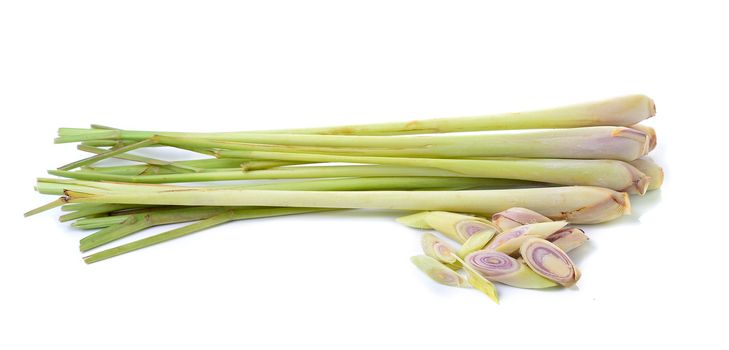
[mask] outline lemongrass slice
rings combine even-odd
[[[662,168],[651,159],[649,157],[645,157],[630,162],[630,164],[646,175],[650,178],[648,185],[647,190],[653,190],[658,189],[661,187],[664,177],[664,173]]]
[[[571,227],[567,228],[564,228],[547,237],[546,240],[550,241],[561,249],[566,253],[571,251],[581,246],[586,243],[589,239],[585,234],[583,230],[578,228]]]
[[[426,255],[431,257],[443,263],[452,264],[456,262],[455,254],[455,250],[449,245],[434,235],[429,233],[427,233],[422,236],[421,244],[423,250]]]
[[[493,231],[483,231],[472,235],[463,244],[458,250],[457,255],[461,258],[465,258],[469,254],[476,251],[483,249],[493,237],[497,233]]]
[[[518,207],[514,207],[501,212],[497,213],[492,216],[492,222],[504,231],[511,229],[518,226],[535,223],[548,222],[552,220],[541,214],[529,209]]]
[[[485,294],[491,299],[498,304],[498,294],[496,288],[493,283],[484,277],[477,271],[467,264],[460,258],[456,257],[457,262],[463,267],[467,274],[467,280],[470,285],[474,288],[480,291]]]
[[[402,224],[413,228],[424,229],[431,229],[430,225],[428,225],[425,219],[430,212],[425,211],[409,215],[400,217],[395,220]]]
[[[479,232],[491,232],[496,233],[500,232],[499,228],[487,220],[482,218],[449,212],[441,211],[431,211],[424,219],[427,224],[434,229],[442,233],[448,237],[460,243],[464,243],[472,235]]]
[[[544,239],[531,237],[525,240],[520,249],[521,255],[528,266],[538,274],[563,286],[569,287],[575,284],[579,280],[581,273],[566,253],[554,244]]]
[[[498,235],[486,246],[485,250],[496,250],[510,255],[513,254],[518,253],[520,247],[526,239],[532,237],[545,238],[556,232],[567,224],[567,221],[550,221],[550,222],[530,224],[517,227]]]
[[[480,250],[469,254],[465,259],[465,263],[483,275],[487,279],[520,288],[534,288],[532,289],[547,288],[557,286],[555,282],[540,276],[525,264],[504,253],[493,251]]]
[[[449,268],[434,258],[424,255],[410,257],[413,264],[430,277],[435,282],[449,286],[458,287],[466,287],[466,280],[458,273]]]

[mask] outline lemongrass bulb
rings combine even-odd
[[[421,244],[423,250],[426,255],[431,257],[443,263],[452,264],[456,262],[455,251],[452,247],[434,235],[429,233],[427,233],[422,236]]]
[[[649,126],[641,124],[636,124],[631,126],[630,127],[630,128],[641,131],[642,132],[646,134],[648,138],[648,152],[652,151],[656,147],[657,143],[657,135],[655,129]]]
[[[521,255],[528,266],[538,274],[563,286],[569,287],[577,283],[580,277],[580,272],[566,253],[554,244],[544,239],[531,237],[525,240],[520,249]]]
[[[495,233],[500,232],[499,228],[489,221],[482,218],[455,213],[442,211],[431,211],[424,219],[427,224],[434,229],[442,233],[448,237],[460,243],[464,243],[469,237],[476,233],[486,231]]]
[[[463,244],[459,249],[457,253],[459,257],[464,258],[469,254],[475,251],[483,249],[493,237],[496,233],[493,231],[484,231],[471,235]]]
[[[411,260],[415,266],[436,282],[444,285],[456,287],[464,287],[467,285],[465,279],[458,273],[449,268],[434,258],[425,255],[411,256]]]
[[[664,177],[664,173],[662,168],[649,157],[645,157],[631,161],[630,164],[649,177],[650,177],[650,181],[647,188],[649,190],[653,190],[658,189],[661,187]]]
[[[515,227],[535,223],[548,222],[552,220],[541,214],[529,209],[518,207],[514,207],[492,215],[492,222],[502,230],[506,231]]]
[[[520,247],[526,239],[532,237],[545,238],[556,232],[568,223],[565,221],[554,221],[552,222],[539,223],[523,225],[501,233],[492,239],[492,240],[485,248],[485,250],[496,250],[510,255],[513,254],[518,253]]]
[[[536,273],[524,263],[502,252],[481,250],[471,253],[466,258],[464,262],[488,279],[516,287],[523,288],[547,288],[557,286],[555,282],[541,276]]]
[[[550,241],[561,249],[566,253],[571,251],[581,246],[586,243],[589,239],[585,234],[583,230],[578,228],[570,227],[561,229],[546,238],[546,240]]]

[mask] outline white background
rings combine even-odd
[[[471,2],[449,1],[285,2],[115,1],[6,1],[0,7],[0,114],[2,118],[3,184],[2,232],[0,236],[0,349],[53,348],[94,349],[165,348],[493,348],[594,348],[652,346],[721,347],[725,342],[727,242],[725,166],[728,71],[726,10],[709,2],[628,1],[594,2]],[[540,292],[502,287],[500,306],[473,290],[445,288],[430,281],[410,264],[408,257],[419,252],[419,232],[394,224],[395,212],[359,211],[237,222],[87,267],[76,248],[82,233],[56,221],[58,211],[23,220],[21,212],[51,199],[32,192],[34,177],[81,156],[71,145],[52,145],[56,127],[84,127],[93,122],[125,128],[224,131],[315,126],[518,111],[599,99],[640,92],[655,98],[659,114],[647,123],[658,129],[659,145],[654,157],[667,169],[664,189],[634,200],[634,215],[609,224],[585,228],[592,240],[575,255],[584,275],[577,289]]]

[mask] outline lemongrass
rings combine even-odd
[[[559,230],[553,234],[545,238],[547,240],[551,242],[561,249],[566,253],[567,253],[581,246],[586,243],[589,239],[585,234],[583,230],[578,228],[572,227],[564,228]]]
[[[483,218],[443,211],[431,211],[424,218],[425,222],[432,228],[442,233],[448,237],[462,244],[472,235],[479,232],[487,232],[498,233],[499,229],[489,221]]]
[[[469,254],[475,251],[483,249],[494,236],[498,232],[491,230],[487,230],[485,231],[478,232],[468,237],[468,238],[457,251],[457,255],[463,259]]]
[[[638,169],[645,174],[651,179],[648,185],[647,189],[652,190],[659,189],[662,185],[664,178],[664,174],[663,169],[659,165],[649,158],[641,158],[630,162],[631,165]]]
[[[433,229],[425,220],[425,216],[426,218],[430,212],[424,211],[425,212],[420,212],[400,217],[397,218],[396,221],[402,224],[413,228],[424,229]]]
[[[153,136],[146,141],[175,147],[201,149],[216,149],[304,153],[406,157],[448,158],[471,157],[571,158],[582,159],[614,159],[628,161],[636,159],[646,154],[649,147],[649,137],[639,130],[623,127],[605,127],[534,130],[517,132],[497,132],[460,135],[414,136],[362,136],[316,135],[260,134],[238,135],[235,140],[197,138],[193,137],[177,137],[165,134]]]
[[[644,194],[650,179],[636,168],[625,162],[614,160],[539,159],[449,159],[349,156],[317,154],[264,152],[252,151],[217,151],[218,155],[224,158],[228,157],[239,158],[243,157],[300,161],[331,162],[363,163],[402,166],[428,167],[460,173],[465,176],[509,179],[544,182],[562,185],[579,185],[604,187],[619,191],[640,194]]]
[[[528,266],[538,274],[563,286],[568,287],[572,286],[579,280],[581,273],[566,253],[554,244],[544,239],[531,237],[522,244],[520,251],[521,255]]]
[[[449,268],[439,261],[427,255],[419,255],[411,257],[411,262],[434,281],[441,284],[454,287],[463,287],[467,286],[465,279],[458,273]]]
[[[309,134],[390,135],[495,130],[569,128],[593,126],[630,126],[655,115],[655,105],[651,99],[643,95],[630,95],[598,101],[541,110],[480,116],[416,120],[404,122],[341,126],[333,127],[266,131],[266,133]],[[110,140],[131,140],[145,139],[158,134],[172,134],[158,131],[138,131],[128,132],[123,138],[120,130],[61,128],[59,132],[58,143],[67,142]],[[213,139],[232,138],[238,135],[248,135],[253,132],[229,132],[225,133],[174,133],[174,135],[187,137],[196,136]]]
[[[455,250],[449,245],[441,240],[437,237],[429,233],[425,233],[422,237],[421,244],[423,251],[426,255],[431,257],[441,262],[448,264],[452,264],[456,261],[455,254]]]
[[[232,208],[216,215],[194,223],[132,242],[99,252],[84,257],[84,261],[89,264],[161,243],[188,235],[215,226],[234,220],[252,219],[277,216],[309,213],[319,211],[321,209],[305,208],[275,208],[253,209],[238,209]]]
[[[550,219],[534,211],[524,208],[514,207],[501,212],[497,213],[492,216],[492,222],[504,231],[520,226],[528,224],[546,222],[552,221]]]
[[[646,134],[648,138],[649,142],[648,143],[648,151],[652,151],[657,145],[657,135],[655,129],[649,126],[641,124],[636,124],[629,127],[636,130],[637,130]]]
[[[552,221],[548,222],[529,224],[516,227],[498,234],[483,250],[496,250],[510,255],[519,251],[520,247],[525,240],[532,237],[545,238],[556,232],[568,223],[565,221]]]
[[[629,195],[603,188],[579,186],[498,190],[430,191],[340,191],[333,197],[330,192],[322,191],[248,190],[222,189],[199,189],[193,188],[177,191],[168,190],[142,191],[121,191],[110,193],[90,187],[79,191],[67,191],[63,201],[71,203],[82,203],[86,202],[101,203],[168,205],[237,206],[273,206],[339,208],[360,208],[414,210],[438,210],[489,215],[516,206],[529,208],[557,220],[565,219],[573,223],[597,223],[612,220],[630,212]]]
[[[114,172],[84,171],[86,170],[70,171],[49,170],[48,174],[69,178],[91,181],[108,181],[157,184],[164,183],[215,181],[244,180],[289,179],[353,177],[470,177],[487,178],[480,176],[472,176],[456,172],[433,168],[383,165],[344,165],[340,166],[316,166],[284,167],[272,169],[247,171],[237,169],[230,171],[209,171],[197,173],[154,174],[132,175],[117,173],[116,172],[128,171],[128,169],[120,169]],[[544,186],[543,183],[528,181],[508,179],[495,179],[491,178],[489,187],[500,187],[504,188]]]
[[[537,289],[546,288],[557,286],[556,283],[539,275],[523,263],[502,252],[481,250],[469,254],[465,259],[465,263],[483,275],[487,279],[516,287]]]

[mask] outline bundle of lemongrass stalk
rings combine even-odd
[[[74,221],[73,226],[83,229],[100,229],[81,240],[80,250],[87,251],[156,225],[187,222],[192,224],[86,256],[84,261],[91,263],[205,229],[228,221],[340,209],[369,208],[417,211],[442,211],[488,215],[521,206],[554,220],[564,220],[582,225],[608,221],[630,213],[629,194],[641,195],[662,185],[662,169],[645,156],[657,145],[654,129],[637,123],[656,114],[653,100],[643,95],[632,95],[603,101],[530,112],[323,128],[211,133],[135,131],[93,125],[88,129],[60,128],[56,143],[79,142],[78,149],[93,155],[48,172],[63,178],[38,178],[37,191],[62,197],[28,213],[28,215],[62,205],[61,221]],[[139,155],[135,150],[162,146],[198,153],[196,160],[170,161]],[[135,165],[103,166],[98,162],[111,158],[132,161]],[[235,181],[228,185],[205,186],[206,181]],[[195,186],[169,184],[200,182]],[[248,180],[272,180],[264,183]]]

